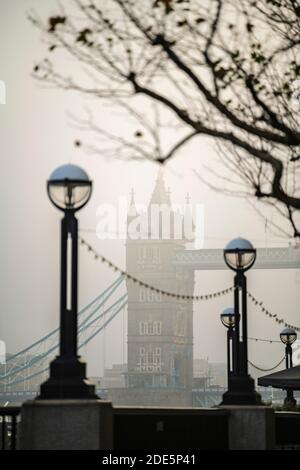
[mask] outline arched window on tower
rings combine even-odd
[[[145,347],[141,347],[139,351],[139,360],[137,364],[137,370],[144,372],[161,372],[162,370],[162,358],[161,356],[162,352],[160,347],[156,347],[153,350],[151,346],[147,351]]]
[[[146,301],[147,300],[146,289],[144,288],[140,288],[139,291],[139,301],[142,302]]]
[[[161,254],[160,247],[158,246],[139,246],[138,251],[138,263],[144,265],[155,265],[160,264],[161,260]]]
[[[158,292],[149,288],[147,288],[141,287],[139,290],[139,301],[142,302],[161,302],[162,300],[162,296],[161,292]]]
[[[143,321],[139,322],[139,331],[140,335],[148,335],[150,336],[161,335],[162,327],[162,322],[160,321]]]

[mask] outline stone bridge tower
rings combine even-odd
[[[124,403],[140,405],[171,406],[192,406],[193,356],[193,302],[166,296],[137,284],[129,280],[127,284],[128,296],[128,367],[126,382],[128,399]],[[171,208],[170,194],[166,189],[162,174],[160,171],[146,213],[140,215],[136,209],[133,192],[128,216],[128,237],[126,245],[126,269],[130,274],[156,288],[179,294],[194,294],[194,271],[175,268],[174,261],[176,252],[185,250],[186,241],[183,237],[178,238],[175,224],[183,221],[182,214],[176,213]],[[130,234],[132,226],[138,227],[136,223],[139,217],[148,223],[146,236],[134,240]],[[170,230],[164,231],[163,214],[154,220],[159,224],[154,224],[153,207],[155,212],[158,207],[169,212]]]

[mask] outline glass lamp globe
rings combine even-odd
[[[51,201],[55,206],[61,210],[71,210],[76,211],[83,207],[87,203],[90,198],[92,189],[92,183],[84,170],[78,166],[71,164],[67,164],[59,167],[53,171],[48,180],[47,185],[48,194]]]
[[[224,258],[226,263],[229,268],[236,271],[241,270],[245,271],[251,268],[255,261],[256,257],[256,250],[253,246],[248,240],[241,238],[236,238],[227,244],[224,250]]]
[[[227,328],[234,328],[235,324],[235,313],[233,308],[231,306],[230,308],[226,308],[220,316],[221,321],[223,325]]]
[[[297,334],[295,330],[292,328],[285,328],[280,334],[280,338],[283,343],[287,345],[290,345],[294,343],[297,338]]]

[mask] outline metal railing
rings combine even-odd
[[[0,407],[0,427],[1,431],[0,450],[16,450],[17,446],[17,436],[18,432],[20,411],[20,407]]]

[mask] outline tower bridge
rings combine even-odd
[[[120,276],[87,306],[79,312],[79,349],[103,331],[113,318],[126,308],[128,312],[128,332],[126,385],[125,389],[112,389],[105,391],[115,404],[124,404],[170,406],[191,406],[193,402],[199,404],[207,399],[211,400],[219,394],[215,391],[193,391],[193,303],[171,298],[165,299],[156,292],[133,283],[127,279],[127,295],[124,291],[124,276]],[[173,234],[169,240],[161,239],[132,240],[128,238],[126,245],[126,271],[142,281],[170,292],[193,295],[195,270],[227,270],[223,257],[223,249],[206,249],[194,250],[186,249],[186,240],[176,240]],[[0,393],[4,401],[14,400],[17,394],[20,398],[34,392],[42,380],[48,373],[48,365],[53,355],[57,352],[59,331],[56,329],[10,358],[4,366],[0,366]],[[292,246],[284,247],[258,248],[256,262],[253,269],[300,269],[300,247]],[[162,176],[159,175],[149,203],[171,204],[170,193],[166,190]],[[137,215],[133,193],[128,216],[128,225]]]
[[[128,301],[128,364],[127,381],[128,395],[121,404],[131,404],[134,398],[136,404],[157,405],[168,405],[171,401],[174,406],[191,406],[193,381],[193,302],[184,302],[172,299],[164,299],[155,293],[127,281]],[[196,250],[186,249],[188,240],[175,238],[175,217],[170,198],[170,192],[166,190],[162,174],[159,173],[145,216],[152,231],[151,204],[169,206],[169,238],[162,237],[162,220],[154,233],[159,233],[159,238],[133,239],[128,237],[126,247],[126,271],[142,281],[166,291],[188,295],[194,295],[195,270],[227,270],[223,257],[223,249],[204,249]],[[300,269],[300,247],[258,248],[255,269]],[[128,226],[139,216],[132,193],[127,222]]]

